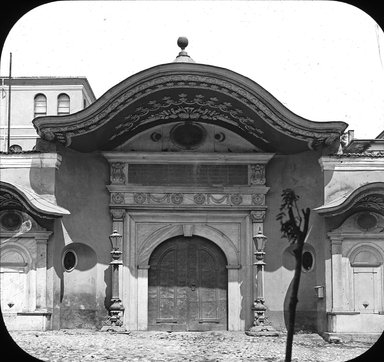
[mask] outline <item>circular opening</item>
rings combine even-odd
[[[308,251],[304,251],[302,257],[302,267],[304,271],[311,271],[313,268],[314,262],[314,258],[312,253]]]
[[[4,213],[1,217],[1,221],[0,221],[3,228],[10,231],[14,231],[18,230],[21,226],[22,222],[22,216],[18,213],[14,211],[9,211]]]
[[[12,144],[14,145],[11,145],[9,149],[10,153],[21,153],[23,151],[21,146],[16,144]]]
[[[192,149],[196,148],[203,142],[205,137],[205,133],[204,128],[199,125],[188,122],[175,126],[171,131],[171,140],[178,146],[185,149]]]
[[[77,264],[77,256],[73,250],[67,250],[64,255],[63,258],[63,265],[64,269],[68,272],[72,271],[76,266]]]
[[[363,213],[358,216],[357,221],[358,226],[362,229],[367,230],[374,228],[377,224],[377,220],[375,216],[370,213]]]

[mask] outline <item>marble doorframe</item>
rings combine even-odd
[[[252,291],[252,254],[248,249],[252,248],[251,237],[252,227],[248,213],[243,211],[239,212],[186,212],[177,213],[166,211],[146,211],[127,212],[124,227],[123,252],[123,263],[121,279],[121,297],[125,307],[124,324],[129,330],[148,330],[148,282],[149,258],[154,249],[163,242],[174,236],[190,236],[194,235],[204,237],[219,246],[227,258],[228,281],[228,330],[238,331],[244,329],[245,323],[242,311],[244,298],[248,299],[241,288],[247,286],[248,290]],[[232,228],[232,233],[228,230]]]

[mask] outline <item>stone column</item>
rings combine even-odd
[[[333,294],[332,303],[332,311],[335,312],[344,310],[343,295],[343,283],[342,260],[342,243],[343,239],[341,236],[337,237],[332,236],[331,239],[332,277],[332,296]]]
[[[112,233],[116,232],[122,236],[121,240],[115,248],[112,248],[111,255],[113,260],[110,262],[112,275],[112,289],[111,304],[109,308],[109,313],[110,315],[106,326],[102,327],[101,331],[124,331],[123,322],[124,306],[122,300],[122,291],[120,286],[122,285],[122,268],[119,266],[123,265],[124,256],[124,245],[123,241],[124,237],[124,225],[125,209],[115,208],[110,209],[112,220]]]
[[[121,245],[118,245],[119,249],[122,253],[121,255],[122,263],[123,265],[124,263],[124,257],[125,253],[124,246],[124,237],[125,239],[124,230],[124,222],[126,213],[126,209],[119,209],[115,208],[117,209],[110,209],[110,211],[112,219],[112,231],[115,230],[121,235],[123,236]],[[119,275],[118,273],[119,285],[121,286],[123,282],[122,278],[123,272],[122,268],[119,268]],[[122,293],[122,289],[120,286],[119,291],[119,297],[122,301],[123,298]]]
[[[264,268],[265,264],[264,259],[265,254],[264,250],[257,250],[255,244],[254,247],[255,260],[254,265],[256,269],[256,297],[252,309],[254,316],[253,325],[246,333],[247,335],[254,336],[278,336],[278,334],[274,328],[266,321],[265,314],[266,310],[264,292]],[[263,233],[263,224],[265,216],[265,210],[258,210],[256,211],[252,211],[250,215],[252,222],[252,233],[253,239],[260,238],[266,240],[266,238]]]

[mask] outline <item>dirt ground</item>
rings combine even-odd
[[[133,332],[121,333],[103,332],[92,330],[61,330],[41,332],[19,331],[9,332],[13,339],[24,351],[42,361],[66,361],[70,362],[81,361],[203,361],[284,361],[286,335],[278,337],[251,337],[242,332]],[[315,361],[328,362],[348,361],[362,355],[371,347],[373,343],[359,342],[352,342],[336,344],[326,342],[318,334],[298,334],[294,336],[293,355],[293,361]],[[13,362],[20,360],[11,358]],[[4,352],[4,346],[2,342],[2,348]],[[10,343],[5,346],[11,347]]]

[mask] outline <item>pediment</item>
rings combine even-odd
[[[232,71],[222,68],[194,63],[171,63],[157,66],[131,76],[108,91],[89,107],[78,113],[66,116],[51,116],[35,118],[33,123],[41,138],[51,141],[58,141],[69,147],[82,152],[90,152],[96,150],[106,151],[115,149],[139,134],[160,125],[173,124],[180,122],[197,122],[201,124],[221,127],[235,133],[254,146],[264,152],[295,153],[324,146],[339,140],[340,136],[347,126],[345,122],[314,122],[295,115],[264,89],[252,80]]]

